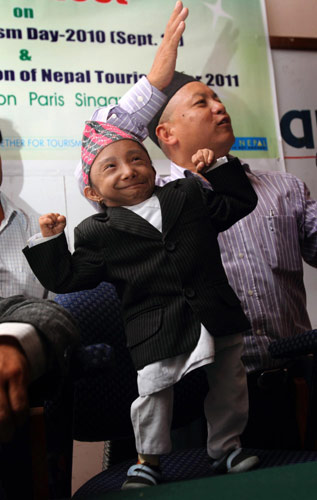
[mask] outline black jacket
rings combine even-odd
[[[198,342],[201,322],[214,337],[243,331],[251,327],[241,308],[239,300],[230,286],[223,268],[217,240],[218,233],[227,229],[238,220],[252,211],[257,204],[257,197],[238,159],[232,159],[227,163],[209,172],[206,176],[214,190],[204,189],[198,178],[180,179],[156,189],[162,212],[162,234],[141,217],[127,209],[120,207],[108,208],[105,213],[94,215],[83,221],[75,230],[75,251],[73,255],[69,253],[64,235],[24,251],[33,271],[45,287],[56,292],[65,292],[96,287],[102,280],[114,283],[121,299],[127,343],[137,370],[155,361],[191,351]]]

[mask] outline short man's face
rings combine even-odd
[[[178,140],[181,148],[187,148],[190,154],[194,154],[198,149],[207,148],[212,149],[217,157],[227,155],[234,142],[234,136],[232,128],[230,116],[228,115],[224,106],[216,94],[207,86],[200,82],[190,82],[177,91],[170,101],[168,105],[171,109],[170,118],[174,133]]]
[[[90,180],[92,188],[97,197],[94,201],[101,201],[106,205],[110,207],[123,205],[130,206],[140,203],[151,197],[155,184],[155,172],[148,155],[141,145],[134,141],[127,139],[114,142],[102,150],[96,158],[91,168],[90,175]],[[88,194],[90,188],[86,188]],[[85,193],[86,197],[92,198]]]

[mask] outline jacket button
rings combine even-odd
[[[176,247],[175,243],[171,241],[167,241],[166,243],[165,241],[165,247],[167,251],[174,251]]]
[[[192,298],[196,295],[195,290],[189,287],[188,287],[184,289],[184,293],[187,298]]]

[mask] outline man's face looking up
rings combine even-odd
[[[161,117],[160,124],[167,118],[172,132],[179,142],[179,147],[185,152],[188,159],[199,149],[208,148],[213,150],[217,158],[228,154],[230,149],[234,142],[234,136],[230,117],[227,113],[225,107],[212,89],[200,82],[190,82],[179,89],[169,102]]]

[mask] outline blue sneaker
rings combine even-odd
[[[161,472],[159,466],[153,466],[147,463],[140,464],[138,463],[130,467],[127,473],[127,480],[123,484],[121,488],[122,490],[138,488],[153,486],[157,485],[161,480]]]
[[[238,448],[229,452],[223,457],[217,460],[213,460],[211,464],[211,468],[213,472],[221,474],[222,473],[231,473],[244,472],[248,471],[257,467],[259,463],[259,459],[257,456],[248,454],[240,448]]]

